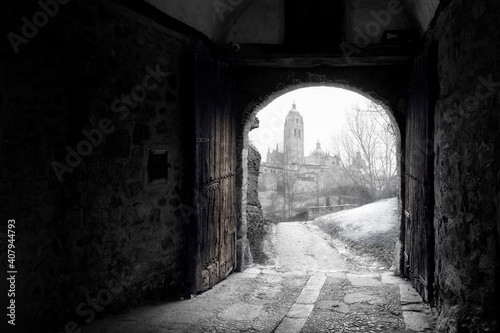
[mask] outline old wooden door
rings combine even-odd
[[[234,82],[230,74],[231,69],[228,64],[198,54],[195,58],[195,108],[196,160],[195,181],[197,210],[196,235],[197,242],[194,253],[195,259],[195,266],[192,273],[193,279],[193,292],[199,292],[210,288],[224,278],[233,270],[235,264],[236,236],[236,143],[237,127],[234,100]]]
[[[434,148],[433,131],[434,108],[436,96],[435,83],[437,79],[434,75],[434,66],[433,47],[429,53],[425,52],[415,59],[413,71],[415,80],[413,81],[409,90],[406,120],[405,175],[405,202],[404,206],[405,222],[405,244],[404,248],[405,274],[411,281],[413,285],[425,301],[432,302],[434,274],[434,239],[433,212],[434,208],[433,177]]]

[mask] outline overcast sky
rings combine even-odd
[[[331,136],[339,131],[343,124],[344,118],[345,110],[350,110],[352,105],[358,104],[361,108],[370,103],[368,99],[356,93],[344,89],[329,87],[311,87],[295,90],[283,95],[276,99],[258,113],[257,116],[260,122],[260,127],[251,131],[249,135],[250,140],[259,151],[262,157],[262,161],[265,163],[268,147],[275,148],[278,141],[282,148],[283,142],[284,121],[295,99],[297,108],[304,120],[305,143],[304,152],[306,157],[315,149],[317,140],[319,139],[323,150],[331,150]]]

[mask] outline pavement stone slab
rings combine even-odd
[[[401,304],[403,305],[415,303],[419,303],[423,302],[422,298],[409,282],[404,282],[406,283],[399,284],[401,300]]]
[[[321,288],[310,289],[304,288],[299,296],[296,301],[296,303],[309,304],[314,304],[316,301],[320,293]]]
[[[301,332],[302,329],[307,320],[308,319],[302,318],[293,318],[285,317],[283,320],[274,332],[277,333],[297,333]]]
[[[344,298],[344,302],[348,304],[366,302],[371,301],[375,299],[373,295],[368,294],[361,292],[358,292],[354,293],[346,294]]]
[[[408,304],[402,305],[402,310],[405,311],[412,311],[421,312],[425,311],[425,308],[423,303],[411,303],[413,304]]]
[[[405,311],[403,314],[405,324],[407,330],[418,332],[431,332],[431,327],[428,321],[428,317],[425,313],[409,311]]]
[[[394,275],[394,272],[388,271],[387,272],[383,272],[381,275],[381,282],[387,284],[398,284],[403,283],[406,281],[404,279],[399,276]]]
[[[317,286],[322,287],[327,278],[326,275],[314,275],[310,277],[307,283],[307,287]]]
[[[359,276],[351,274],[347,274],[346,276],[352,285],[357,286],[377,286],[381,284],[381,283],[376,277]]]
[[[324,310],[335,311],[343,313],[348,313],[349,311],[349,307],[346,303],[337,301],[318,301],[315,306],[318,310]]]
[[[286,316],[290,318],[302,318],[307,319],[307,318],[312,311],[315,305],[311,304],[301,304],[295,303],[292,307],[288,312]]]

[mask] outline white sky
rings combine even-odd
[[[352,105],[358,104],[362,107],[369,104],[369,100],[360,94],[339,88],[327,87],[312,87],[298,89],[283,95],[274,100],[257,114],[260,123],[259,128],[252,130],[249,134],[250,141],[259,151],[262,157],[262,162],[266,161],[268,147],[272,149],[276,147],[277,142],[282,150],[283,141],[284,121],[295,99],[297,109],[303,117],[305,138],[304,143],[304,153],[307,157],[316,147],[317,139],[321,141],[321,146],[324,151],[331,151],[331,136],[337,133],[344,123],[345,115],[345,110],[350,110]]]

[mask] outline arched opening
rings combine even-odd
[[[251,103],[246,110],[246,121],[244,125],[242,159],[243,179],[241,196],[242,200],[242,229],[246,232],[251,225],[252,216],[247,216],[255,213],[254,206],[262,204],[262,209],[267,208],[265,203],[261,201],[260,195],[256,202],[255,194],[265,187],[258,183],[262,175],[255,177],[255,170],[250,170],[252,164],[250,132],[259,127],[259,122],[256,118],[257,114],[278,100],[283,98],[293,100],[292,94],[302,91],[324,90],[323,93],[329,91],[332,96],[340,92],[360,101],[365,101],[377,107],[378,112],[382,111],[394,132],[395,154],[395,173],[393,179],[396,189],[397,221],[398,229],[401,225],[402,209],[401,146],[401,136],[399,126],[396,121],[391,108],[384,100],[371,93],[367,93],[355,88],[335,83],[322,83],[291,86],[271,94],[260,103]],[[305,142],[305,147],[298,153],[301,157],[300,162],[294,161],[287,161],[281,165],[269,166],[265,168],[260,168],[259,173],[268,173],[264,177],[276,179],[281,172],[294,165],[295,171],[302,170],[304,166],[310,169],[319,168],[326,168],[327,164],[337,165],[339,170],[351,163],[344,162],[333,150],[331,138],[325,138],[323,133],[317,132],[313,134],[304,127],[305,120],[299,117],[290,120],[293,124],[285,125],[285,118],[292,107],[291,102],[288,107],[284,106],[273,111],[274,115],[266,118],[266,128],[260,133],[259,152],[264,163],[267,158],[284,158],[290,147],[286,146],[284,141],[297,140]],[[325,188],[321,191],[309,188],[308,192],[307,182],[312,180],[312,184],[318,183],[319,176],[313,169],[312,172],[298,172],[297,189],[305,198],[314,191],[316,194],[314,199],[316,204],[310,209],[303,209],[305,215],[291,209],[283,216],[282,221],[302,215],[314,216],[313,210],[318,214],[329,209],[339,208],[348,204],[346,199],[330,196],[331,192]],[[286,206],[287,196],[283,195],[280,201],[276,192],[281,191],[286,192],[284,180],[281,187],[276,183],[270,185],[274,188],[275,198],[266,198],[267,203],[271,203]],[[399,229],[395,240],[394,268],[398,269],[400,262],[400,251],[401,243]],[[313,152],[323,152],[322,161],[315,161]],[[345,108],[350,103],[337,96],[337,103],[343,102]],[[315,114],[322,122],[328,113],[323,111],[323,120],[319,114]],[[378,196],[373,198],[367,198],[364,203],[382,198]],[[276,136],[280,136],[282,142],[276,146]],[[352,159],[356,156],[348,156],[347,161]],[[329,178],[330,173],[326,172],[325,177]],[[324,167],[317,166],[326,163]],[[332,124],[332,119],[327,120]],[[300,138],[296,133],[301,133]],[[265,153],[268,148],[270,153]],[[281,212],[286,212],[284,207]],[[250,198],[248,192],[252,193]]]

